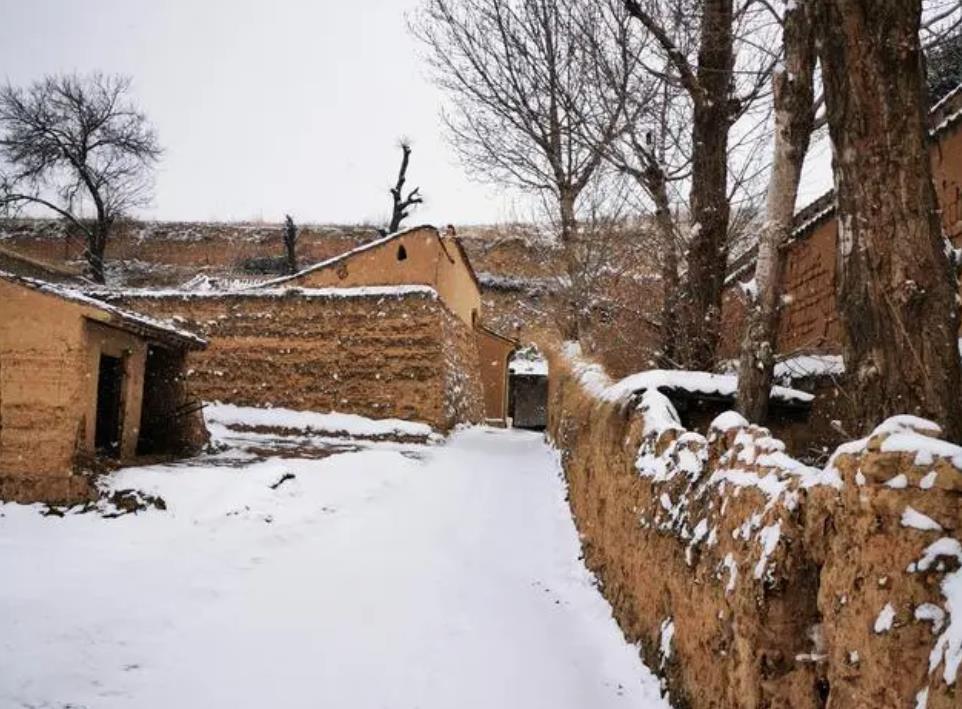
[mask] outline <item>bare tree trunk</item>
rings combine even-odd
[[[732,112],[729,100],[733,65],[733,31],[732,0],[706,0],[704,4],[697,72],[700,91],[694,102],[692,137],[693,142],[691,200],[693,228],[688,255],[688,268],[682,313],[686,341],[685,364],[689,369],[712,369],[720,336],[720,321],[722,297],[727,260],[727,240],[730,211],[727,174],[728,141]]]
[[[291,216],[286,214],[283,238],[285,250],[286,264],[288,274],[293,274],[298,271],[298,267],[296,254],[297,228]]]
[[[109,230],[109,224],[99,221],[92,226],[92,231],[88,234],[85,254],[88,265],[90,279],[99,284],[105,284],[105,253]]]
[[[960,385],[958,284],[947,255],[932,179],[927,136],[922,54],[919,41],[921,0],[818,0],[818,49],[823,71],[829,125],[834,147],[838,208],[838,303],[844,331],[843,344],[847,375],[863,431],[885,416],[901,413],[923,415],[940,423],[951,440],[962,441],[962,389]]]
[[[655,224],[659,237],[659,262],[662,287],[662,296],[660,365],[666,368],[674,368],[678,366],[679,352],[679,324],[680,284],[678,256],[678,240],[671,212],[665,175],[661,169],[655,165],[649,165],[642,175],[643,187],[654,203]]]
[[[571,190],[562,189],[559,194],[561,242],[568,279],[568,285],[564,290],[566,295],[563,311],[560,315],[560,326],[565,340],[578,340],[581,330],[582,309],[585,305],[582,300],[583,287],[577,247],[577,224],[575,206],[577,195]]]
[[[773,75],[775,126],[773,164],[767,194],[766,217],[759,239],[754,282],[757,295],[749,307],[741,352],[737,400],[737,408],[749,421],[763,423],[767,418],[780,318],[786,256],[785,247],[791,232],[800,177],[814,122],[813,89],[815,53],[811,3],[800,3],[786,9],[783,27],[784,67]]]
[[[400,144],[402,151],[402,158],[395,186],[389,190],[392,197],[392,214],[387,233],[394,233],[399,230],[403,221],[409,216],[411,207],[424,203],[419,194],[419,188],[415,187],[405,198],[403,191],[406,180],[406,174],[409,166],[412,149],[409,143],[402,140]]]

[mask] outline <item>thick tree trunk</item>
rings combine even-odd
[[[96,283],[101,284],[105,284],[105,271],[104,267],[106,246],[108,235],[109,225],[99,223],[93,226],[92,232],[88,234],[86,246],[86,258],[88,265],[90,279]]]
[[[834,147],[838,208],[838,303],[844,331],[844,355],[848,382],[863,431],[892,414],[911,413],[937,420],[952,440],[962,440],[962,392],[960,388],[958,284],[947,257],[932,179],[926,135],[926,103],[919,35],[921,0],[817,0],[819,54],[822,63],[829,125]]]
[[[730,211],[728,199],[727,158],[732,109],[730,96],[733,62],[732,0],[706,0],[704,4],[697,72],[700,91],[694,102],[692,137],[693,148],[690,204],[693,225],[688,255],[688,269],[682,311],[685,342],[684,363],[690,369],[710,370],[713,366],[720,337],[721,304],[727,260],[727,241]]]
[[[800,176],[814,121],[813,88],[815,53],[811,3],[800,3],[786,10],[783,27],[784,67],[773,74],[775,129],[772,171],[767,191],[766,215],[759,239],[754,282],[756,295],[748,310],[740,360],[737,400],[737,408],[749,421],[763,423],[767,418],[780,318],[786,256],[784,248],[791,232]]]

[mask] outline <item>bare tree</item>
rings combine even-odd
[[[962,389],[960,385],[958,281],[947,254],[932,177],[927,136],[927,107],[920,36],[922,0],[816,0],[818,54],[821,62],[829,128],[833,144],[838,216],[838,301],[843,330],[843,351],[850,390],[863,417],[862,427],[867,430],[881,417],[899,413],[919,414],[938,421],[953,440],[962,440]]]
[[[635,183],[648,200],[637,205],[640,212],[652,215],[654,229],[646,229],[646,251],[638,254],[650,266],[656,264],[660,271],[662,302],[659,332],[661,361],[667,367],[677,363],[676,339],[679,333],[677,318],[679,281],[683,240],[672,212],[672,202],[669,192],[672,182],[686,179],[689,169],[688,160],[676,130],[685,120],[678,108],[684,101],[676,87],[646,69],[647,37],[638,31],[622,0],[607,0],[602,4],[604,11],[587,13],[579,28],[591,77],[589,99],[578,107],[583,113],[579,122],[586,144],[592,145],[612,168]],[[612,139],[609,126],[619,124],[619,114],[624,128]],[[597,234],[597,209],[590,212],[593,233]],[[607,248],[609,240],[602,235],[599,239]]]
[[[592,4],[559,3],[554,0],[427,0],[409,23],[413,33],[426,44],[437,84],[448,93],[454,108],[443,116],[452,142],[467,167],[475,174],[499,184],[509,184],[551,199],[560,227],[560,239],[572,277],[577,276],[572,245],[577,227],[577,201],[601,162],[597,149],[582,142],[577,105],[588,95],[590,82],[577,29]],[[577,318],[570,318],[564,335],[577,336]],[[614,119],[604,132],[611,140],[620,128]]]
[[[298,230],[293,219],[290,215],[285,215],[285,221],[283,238],[284,244],[287,273],[292,274],[297,273],[298,269],[296,251],[296,247],[298,235]]]
[[[687,270],[678,307],[681,328],[685,335],[681,363],[692,369],[711,369],[720,336],[721,301],[730,243],[732,190],[729,179],[730,135],[732,127],[763,93],[774,61],[763,50],[764,44],[740,31],[759,8],[753,0],[705,0],[696,4],[684,0],[624,0],[626,9],[644,28],[661,50],[662,64],[649,70],[683,89],[691,102],[691,162],[689,203],[691,224],[686,259]],[[736,70],[736,43],[740,35],[752,51],[744,53],[758,59],[757,66]],[[739,77],[749,77],[747,81],[739,81]]]
[[[787,3],[783,21],[783,63],[773,74],[775,129],[772,164],[767,196],[766,216],[759,235],[754,282],[747,314],[740,361],[737,405],[739,410],[748,420],[761,423],[766,419],[773,377],[786,260],[785,247],[791,232],[800,177],[814,122],[814,76],[816,60],[813,25],[814,13],[811,2]]]
[[[392,198],[392,216],[386,233],[393,233],[399,230],[402,222],[410,215],[410,209],[419,204],[423,203],[423,199],[419,193],[419,187],[415,187],[404,197],[404,190],[412,149],[409,141],[403,140],[399,143],[402,151],[402,158],[396,183],[390,190]]]
[[[33,205],[56,213],[83,234],[86,242],[85,255],[93,281],[104,283],[104,255],[113,224],[131,209],[149,203],[152,185],[151,172],[161,154],[157,138],[145,115],[128,100],[131,82],[126,76],[84,75],[49,76],[25,89],[7,85],[0,89],[0,208],[10,214]]]

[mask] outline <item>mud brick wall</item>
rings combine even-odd
[[[173,319],[209,339],[208,350],[190,355],[190,393],[205,400],[253,406],[276,406],[300,410],[339,411],[377,418],[393,417],[421,421],[445,431],[456,423],[482,420],[482,406],[476,353],[468,344],[474,337],[437,299],[428,295],[324,297],[291,294],[281,296],[123,297],[126,306],[162,319]],[[458,391],[450,384],[456,379],[463,383]]]
[[[784,292],[788,294],[788,301],[783,309],[778,335],[778,351],[784,353],[802,350],[839,351],[842,334],[836,303],[835,250],[837,235],[837,223],[834,218],[827,218],[815,227],[810,235],[793,242],[788,252],[785,276]],[[745,305],[746,301],[737,285],[726,290],[723,300],[723,342],[720,349],[722,359],[738,357],[744,329]],[[750,268],[742,280],[752,279],[754,273]]]
[[[627,639],[639,643],[645,662],[665,679],[677,707],[910,708],[945,709],[962,705],[962,673],[951,677],[951,665],[962,657],[962,610],[949,604],[949,586],[962,587],[962,473],[952,460],[962,450],[912,429],[916,422],[888,422],[869,438],[842,446],[824,470],[807,468],[792,460],[768,431],[726,413],[705,435],[683,429],[671,420],[667,400],[656,392],[619,399],[611,397],[601,370],[552,352],[551,361],[549,435],[559,451],[587,564],[596,574]],[[917,511],[928,520],[921,529],[905,519]],[[912,449],[943,451],[947,457]]]

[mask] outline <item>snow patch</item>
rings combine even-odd
[[[895,616],[895,610],[891,603],[887,603],[880,612],[875,621],[873,629],[876,634],[880,634],[887,633],[892,627]]]
[[[916,529],[924,531],[942,531],[942,526],[937,522],[926,515],[919,512],[910,506],[906,506],[901,518],[901,522],[902,526]]]
[[[671,657],[673,640],[675,632],[675,625],[671,617],[664,619],[660,627],[659,644],[659,653],[661,657],[661,668],[663,668]]]
[[[430,437],[434,432],[428,424],[395,419],[372,419],[357,415],[336,412],[324,413],[277,408],[260,408],[214,403],[205,406],[204,413],[208,423],[230,426],[244,425],[249,426],[294,429],[309,431],[332,432],[361,437],[398,436]]]
[[[774,551],[781,537],[781,520],[773,525],[769,525],[762,529],[758,536],[759,541],[762,546],[761,556],[754,569],[754,578],[759,580],[762,579],[765,573],[769,558]]]

